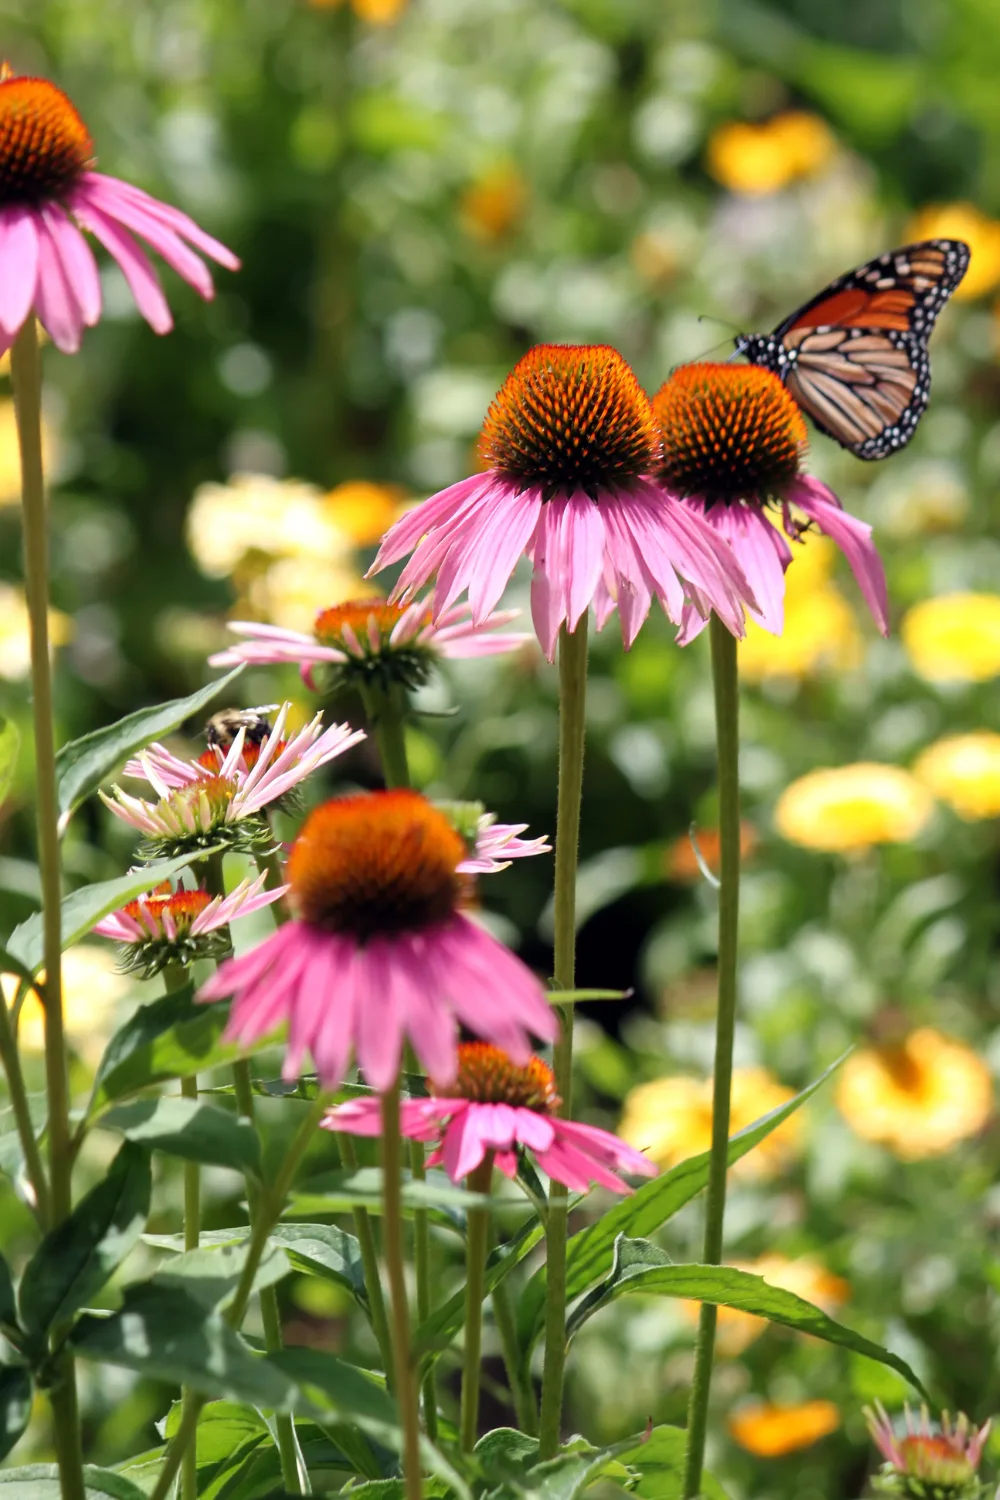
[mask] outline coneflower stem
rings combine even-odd
[[[479,1207],[469,1207],[467,1220],[465,1311],[463,1365],[461,1393],[460,1440],[462,1451],[472,1453],[478,1434],[483,1305],[485,1296],[485,1273],[490,1227],[490,1210]],[[489,1194],[493,1170],[493,1152],[488,1150],[482,1163],[467,1176],[466,1185],[470,1192]]]
[[[410,779],[405,740],[405,723],[406,699],[399,688],[384,690],[369,686],[363,693],[363,702],[367,718],[378,747],[386,788],[409,787]]]
[[[359,1243],[364,1278],[373,1330],[380,1353],[389,1389],[393,1388],[393,1371],[392,1344],[371,1217],[365,1208],[358,1206],[352,1210],[355,1233]],[[358,1170],[359,1162],[353,1138],[345,1133],[336,1133],[335,1137],[343,1165],[352,1172]]]
[[[709,620],[715,705],[719,794],[720,872],[718,920],[718,989],[711,1153],[706,1199],[703,1263],[713,1265],[721,1264],[727,1179],[731,1088],[737,996],[738,912],[740,873],[739,694],[736,640],[714,613]],[[716,1306],[703,1302],[700,1313],[689,1402],[683,1500],[700,1495],[717,1317]]]
[[[398,1081],[382,1095],[382,1147],[384,1230],[383,1249],[390,1290],[395,1393],[403,1436],[403,1477],[407,1500],[422,1500],[419,1417],[416,1386],[411,1359],[409,1314],[405,1278],[403,1243],[401,1131],[400,1126],[400,1086]]]
[[[525,1368],[521,1353],[515,1317],[511,1304],[507,1278],[494,1285],[490,1296],[518,1428],[530,1437],[538,1433],[538,1409],[529,1371]]]
[[[50,1209],[48,1183],[30,1111],[25,1083],[8,1006],[0,1003],[0,1057],[7,1080],[11,1103],[20,1143],[25,1160],[25,1168],[34,1198],[34,1206],[37,1219],[44,1229],[48,1224]]]
[[[43,952],[46,971],[44,1017],[51,1224],[57,1225],[69,1215],[72,1201],[72,1151],[69,1120],[69,1088],[61,980],[61,887],[55,754],[54,705],[48,624],[49,592],[48,521],[41,442],[41,364],[35,317],[29,313],[11,348],[11,371],[21,467],[25,583],[30,632],[37,827],[43,914]],[[62,1355],[51,1395],[62,1500],[83,1500],[85,1491],[74,1363],[70,1355]],[[52,1330],[57,1343],[64,1330]]]
[[[563,625],[559,638],[559,751],[555,853],[553,981],[556,989],[572,990],[575,984],[576,890],[584,758],[588,623],[586,613],[572,633]],[[566,1250],[568,1209],[566,1185],[551,1181],[547,1230],[547,1293],[544,1358],[538,1456],[544,1461],[557,1455],[560,1438],[566,1345]],[[556,1089],[561,1099],[560,1112],[564,1118],[571,1114],[572,1076],[573,1005],[560,1008],[560,1035],[554,1046],[553,1063]]]

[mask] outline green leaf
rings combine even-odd
[[[643,1184],[635,1193],[613,1205],[601,1218],[570,1238],[567,1247],[567,1296],[570,1300],[581,1294],[608,1267],[616,1240],[622,1234],[639,1238],[654,1232],[703,1190],[708,1181],[709,1157],[708,1151],[683,1161],[673,1169]],[[845,1059],[847,1052],[797,1095],[729,1139],[728,1161],[730,1165],[741,1159],[811,1098]],[[518,1332],[522,1349],[528,1354],[543,1330],[547,1292],[547,1272],[544,1264],[531,1276],[522,1293],[518,1308]]]
[[[189,718],[200,712],[239,675],[243,668],[242,663],[226,675],[188,696],[136,711],[113,724],[94,731],[61,747],[56,756],[57,793],[60,815],[60,834],[64,831],[72,813],[82,800],[97,788],[103,779],[135,752],[179,727]]]
[[[24,1157],[14,1109],[10,1105],[0,1108],[0,1171],[13,1180],[19,1177],[24,1167]],[[47,1096],[43,1093],[28,1093],[27,1098],[28,1112],[37,1135],[45,1125],[47,1118]]]
[[[811,1303],[786,1290],[769,1285],[764,1278],[729,1267],[672,1264],[668,1256],[649,1241],[628,1239],[622,1235],[616,1243],[611,1274],[575,1306],[567,1320],[567,1339],[572,1338],[589,1317],[621,1295],[636,1293],[690,1299],[736,1308],[869,1357],[899,1372],[929,1401],[922,1384],[905,1360],[835,1321]]]
[[[69,1217],[45,1236],[25,1270],[20,1286],[19,1299],[22,1325],[30,1332],[43,1333],[66,1320],[100,1291],[137,1242],[145,1226],[150,1207],[151,1175],[148,1155],[138,1147],[126,1143],[118,1153],[106,1176],[76,1205]]]
[[[537,1464],[488,1492],[488,1500],[529,1500],[532,1496],[540,1500],[575,1500],[615,1462],[615,1450],[582,1449],[578,1452],[564,1452],[550,1460]]]
[[[627,1485],[628,1494],[640,1496],[644,1500],[682,1500],[687,1441],[686,1430],[664,1425],[656,1427],[648,1437],[633,1447],[617,1454],[618,1461],[636,1471],[639,1476]],[[727,1500],[726,1492],[715,1477],[703,1471],[699,1494],[706,1500]]]
[[[28,1370],[20,1366],[0,1366],[0,1459],[4,1459],[18,1441],[26,1429],[31,1416],[32,1394],[32,1382]]]
[[[79,1320],[69,1339],[78,1356],[101,1363],[122,1366],[152,1379],[188,1386],[202,1395],[290,1412],[297,1396],[291,1381],[268,1360],[256,1357],[219,1314],[207,1311],[184,1290],[151,1283],[136,1284],[127,1289],[121,1309],[110,1316],[86,1315]]]
[[[58,1466],[38,1464],[0,1470],[0,1495],[3,1500],[62,1500]],[[145,1492],[122,1474],[90,1465],[83,1465],[86,1500],[148,1500]]]
[[[12,1278],[8,1262],[4,1256],[0,1253],[0,1325],[16,1326],[17,1321],[16,1302]]]
[[[382,1175],[380,1168],[363,1168],[357,1171],[325,1173],[305,1184],[302,1191],[292,1194],[287,1214],[292,1217],[340,1213],[359,1206],[379,1215],[383,1210]],[[405,1173],[402,1189],[402,1201],[405,1209],[423,1208],[443,1210],[452,1225],[464,1226],[464,1215],[455,1213],[471,1207],[498,1208],[497,1200],[491,1195],[472,1193],[451,1184],[445,1173],[431,1169],[425,1181],[414,1181]]]
[[[155,1084],[208,1071],[239,1056],[239,1046],[219,1042],[228,1020],[229,1006],[220,1003],[200,1004],[194,1000],[194,987],[190,984],[137,1009],[109,1042],[98,1068],[87,1116],[92,1119],[106,1104],[133,1095]]]
[[[465,1292],[463,1287],[441,1306],[417,1329],[414,1344],[423,1366],[434,1362],[449,1345],[465,1321]],[[488,1257],[485,1278],[485,1292],[489,1292],[534,1249],[544,1235],[543,1226],[534,1218],[524,1224],[512,1238],[495,1247]]]
[[[226,1166],[245,1174],[260,1175],[260,1142],[253,1125],[208,1103],[174,1096],[138,1100],[114,1107],[99,1117],[100,1128],[119,1130],[128,1140],[189,1160],[209,1165]]]
[[[4,715],[0,714],[0,804],[6,798],[15,776],[20,743],[20,736],[16,724]]]
[[[535,1465],[538,1458],[539,1440],[513,1428],[501,1427],[486,1433],[475,1443],[474,1456],[480,1469],[485,1476],[503,1479],[522,1475]]]
[[[333,1225],[307,1224],[276,1224],[268,1242],[282,1247],[293,1269],[305,1274],[332,1281],[349,1291],[358,1303],[367,1311],[368,1303],[360,1247],[356,1237]]]
[[[64,898],[61,904],[62,946],[68,948],[86,936],[97,922],[114,910],[148,890],[157,883],[169,879],[190,864],[193,856],[184,854],[146,866],[115,879],[82,887]],[[44,964],[42,914],[36,912],[17,927],[8,941],[8,954],[23,964],[33,976]],[[213,849],[198,850],[198,858],[204,858],[217,850]]]
[[[179,1287],[209,1310],[222,1307],[234,1293],[239,1283],[246,1260],[247,1244],[220,1245],[216,1247],[206,1246],[180,1254],[158,1270],[153,1280],[153,1285]],[[277,1246],[263,1255],[254,1279],[254,1291],[275,1284],[291,1272],[288,1256]]]

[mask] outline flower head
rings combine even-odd
[[[872,1440],[886,1461],[872,1485],[880,1493],[909,1497],[913,1500],[975,1500],[986,1491],[977,1472],[991,1424],[988,1420],[979,1430],[975,1429],[963,1413],[953,1420],[944,1412],[940,1424],[932,1423],[926,1408],[922,1408],[918,1419],[904,1406],[905,1432],[898,1434],[881,1403],[876,1401],[874,1409],[865,1408],[865,1417]]]
[[[323,688],[366,687],[415,689],[427,681],[436,659],[490,656],[517,649],[531,637],[525,634],[492,634],[518,616],[516,611],[493,612],[477,625],[470,619],[468,605],[452,606],[433,621],[429,603],[418,599],[407,605],[387,603],[379,598],[351,600],[323,610],[315,619],[312,635],[249,621],[232,621],[229,628],[243,639],[210,658],[209,665],[295,663],[308,687],[316,689],[315,668],[323,669]]]
[[[969,269],[954,293],[956,300],[971,300],[989,293],[1000,283],[1000,221],[986,216],[973,202],[958,202],[929,205],[920,210],[907,226],[906,239],[911,242],[936,238],[956,238],[966,241],[972,252]]]
[[[495,607],[522,553],[533,561],[532,616],[538,638],[551,661],[561,625],[573,631],[592,602],[602,626],[617,604],[626,646],[632,643],[656,594],[671,620],[681,621],[687,587],[704,617],[714,608],[734,634],[743,634],[743,601],[751,601],[744,576],[729,551],[691,511],[666,494],[648,477],[659,456],[650,403],[623,358],[611,347],[542,345],[530,351],[512,371],[490,408],[481,435],[480,454],[488,469],[433,496],[390,528],[374,565],[374,572],[413,552],[391,597],[408,599],[435,574],[432,610],[438,619],[467,588],[474,623],[481,625]]]
[[[922,677],[932,682],[983,682],[1000,675],[1000,595],[958,592],[928,599],[912,607],[901,622],[901,638],[913,669]]]
[[[814,1444],[838,1429],[842,1423],[839,1408],[829,1400],[812,1400],[791,1404],[774,1404],[757,1401],[740,1406],[730,1417],[727,1425],[731,1436],[744,1449],[757,1457],[774,1458],[799,1451]]]
[[[120,942],[119,962],[124,972],[136,972],[149,979],[170,964],[188,965],[197,960],[222,958],[230,948],[226,928],[234,918],[245,916],[283,897],[286,887],[264,891],[264,874],[253,880],[245,879],[227,896],[212,896],[204,890],[173,889],[166,882],[99,921],[92,930],[100,935]]]
[[[504,1048],[519,1066],[530,1059],[529,1034],[551,1041],[558,1027],[540,984],[520,961],[460,910],[466,845],[444,814],[414,791],[396,790],[331,800],[311,812],[292,848],[288,863],[289,903],[296,917],[251,953],[225,963],[200,993],[206,1001],[234,995],[227,1037],[249,1046],[287,1021],[289,1028],[284,1077],[297,1077],[308,1049],[325,1087],[339,1086],[353,1050],[368,1081],[381,1092],[391,1085],[398,1073],[404,1039],[408,1039],[429,1076],[439,1087],[453,1083],[458,1071],[457,1033],[459,1024]]]
[[[0,351],[9,348],[32,310],[62,351],[72,353],[78,350],[84,328],[96,324],[101,313],[101,287],[95,258],[81,230],[90,232],[118,262],[143,317],[158,334],[170,331],[172,319],[156,273],[134,235],[144,239],[174,270],[208,300],[213,294],[211,276],[196,251],[235,271],[240,263],[227,248],[203,232],[188,216],[124,182],[93,171],[94,149],[89,133],[71,101],[48,79],[16,76],[5,64],[0,73]]]
[[[323,730],[321,713],[287,742],[284,730],[290,703],[281,708],[271,733],[248,747],[246,726],[240,728],[228,749],[214,744],[193,761],[183,761],[156,742],[126,764],[124,774],[147,780],[160,797],[156,803],[133,797],[115,785],[110,795],[99,793],[106,806],[123,821],[145,834],[148,852],[161,856],[222,844],[256,851],[271,844],[270,832],[260,814],[299,785],[313,771],[364,739],[364,731],[352,731],[346,723]]]
[[[516,1176],[520,1148],[530,1148],[544,1172],[574,1191],[586,1191],[593,1181],[621,1194],[631,1191],[616,1172],[655,1176],[656,1166],[607,1131],[558,1117],[559,1101],[551,1068],[536,1056],[519,1066],[497,1046],[475,1041],[458,1045],[458,1072],[454,1082],[429,1098],[402,1101],[401,1130],[406,1137],[438,1143],[427,1164],[442,1163],[455,1183],[467,1176],[492,1152],[495,1165],[509,1177]],[[362,1135],[378,1135],[381,1131],[381,1108],[379,1100],[363,1096],[331,1110],[323,1122],[329,1129]]]
[[[667,490],[681,497],[730,544],[755,596],[757,607],[750,610],[751,618],[773,633],[780,634],[784,624],[784,573],[794,556],[790,544],[799,541],[805,526],[795,518],[793,507],[841,547],[880,631],[888,633],[888,603],[884,572],[868,526],[845,512],[831,489],[802,471],[807,435],[801,411],[777,375],[761,367],[699,362],[680,368],[663,385],[652,402],[662,448],[658,476]],[[704,627],[703,613],[689,607],[681,639],[689,640]]]
[[[826,123],[819,116],[803,111],[784,111],[760,124],[732,121],[719,125],[709,140],[707,158],[708,172],[724,187],[736,193],[755,196],[774,193],[795,180],[816,175],[830,163],[836,151],[836,142]]]
[[[635,1086],[626,1097],[619,1134],[631,1144],[648,1153],[657,1164],[665,1168],[709,1149],[712,1132],[713,1080],[673,1075]],[[731,1098],[731,1133],[736,1133],[787,1102],[793,1094],[762,1067],[734,1069]],[[752,1178],[769,1177],[784,1169],[798,1152],[801,1132],[798,1116],[792,1115],[733,1166],[732,1173]]]
[[[1000,816],[1000,735],[990,731],[982,731],[944,737],[925,748],[914,765],[914,775],[938,798],[952,807],[959,816],[969,821]]]
[[[983,1129],[994,1112],[993,1082],[987,1064],[966,1045],[929,1027],[920,1027],[896,1044],[864,1048],[852,1054],[839,1071],[835,1093],[837,1106],[857,1136],[882,1145],[902,1160],[916,1160],[942,1154]]]
[[[864,762],[810,772],[790,784],[779,797],[774,814],[775,828],[784,839],[811,849],[827,852],[851,853],[884,843],[905,843],[917,838],[927,825],[934,811],[934,801],[926,789],[911,773],[892,765]]]
[[[527,829],[527,824],[510,825],[496,822],[496,815],[485,811],[481,802],[466,803],[442,803],[438,804],[465,841],[468,855],[458,866],[460,873],[470,875],[492,874],[505,870],[513,860],[552,852],[546,836],[527,840],[520,837]]]

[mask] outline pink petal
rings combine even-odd
[[[113,219],[88,201],[84,184],[80,184],[71,196],[70,202],[74,215],[82,226],[93,234],[118,263],[129,286],[141,314],[157,334],[166,334],[173,326],[173,319],[155,271],[145,254],[131,235]]]
[[[490,1142],[483,1138],[481,1117],[479,1112],[483,1106],[469,1103],[464,1111],[453,1119],[446,1129],[443,1142],[443,1162],[452,1182],[459,1182],[482,1163]]]
[[[97,265],[89,245],[77,227],[65,214],[62,209],[54,205],[46,205],[41,209],[46,229],[58,252],[67,278],[72,288],[87,326],[94,326],[100,318],[102,299],[100,280]]]
[[[91,177],[88,187],[87,196],[90,203],[100,209],[121,225],[144,238],[181,277],[196,289],[203,298],[210,300],[215,294],[211,275],[203,261],[183,243],[178,234],[126,195],[110,191],[100,178]]]
[[[871,537],[873,528],[843,510],[832,491],[813,477],[805,477],[794,482],[787,491],[786,498],[815,520],[820,529],[839,546],[851,567],[866,602],[881,633],[888,636],[888,595],[883,565]]]
[[[359,953],[357,963],[364,966],[363,997],[359,1006],[356,1046],[358,1061],[367,1082],[381,1094],[392,1087],[398,1076],[402,1057],[403,1027],[407,985],[393,959],[392,939],[372,938]]]
[[[333,1131],[365,1137],[379,1137],[382,1132],[381,1100],[374,1096],[365,1096],[349,1100],[328,1110],[321,1121],[321,1127]]]
[[[293,1015],[289,1036],[289,1049],[308,1047],[312,1053],[318,1074],[325,1088],[338,1088],[346,1073],[356,1035],[358,1014],[366,999],[364,966],[359,961],[359,952],[352,940],[342,935],[319,933],[317,937],[317,950],[314,962],[301,984],[298,1010],[303,1014],[300,1030],[298,1014]],[[289,1057],[283,1072],[287,1077],[293,1066]]]
[[[46,219],[40,215],[36,222],[38,238],[38,281],[35,296],[35,305],[38,316],[59,349],[65,353],[76,353],[79,349],[85,322],[83,311],[62,259],[58,244],[51,234]]]
[[[35,213],[27,207],[12,205],[0,209],[0,329],[11,342],[21,328],[33,304],[37,284],[39,255]]]
[[[129,183],[100,173],[88,172],[84,179],[88,186],[98,186],[105,194],[105,203],[120,204],[126,202],[143,211],[147,217],[168,227],[188,241],[203,253],[228,269],[235,271],[241,268],[240,259],[224,245],[201,229],[190,217],[175,207],[155,198]]]
[[[774,635],[782,634],[784,619],[785,572],[793,555],[784,538],[770,521],[762,508],[751,503],[738,502],[730,505],[717,504],[703,513],[704,517],[730,545],[751,587],[758,607],[750,610],[751,617]]]
[[[416,548],[421,539],[439,527],[461,516],[475,501],[489,493],[494,484],[494,476],[488,473],[471,476],[435,494],[402,516],[386,533],[368,576],[376,573],[400,559]]]

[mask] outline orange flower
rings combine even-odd
[[[459,212],[462,225],[470,235],[483,241],[498,241],[509,235],[523,217],[527,204],[528,193],[525,181],[512,165],[504,164],[491,168],[467,186],[460,199]]]
[[[834,1403],[824,1400],[814,1400],[800,1403],[779,1405],[760,1402],[748,1404],[732,1414],[727,1423],[730,1434],[738,1444],[756,1457],[769,1458],[779,1457],[810,1446],[838,1429],[841,1424],[840,1412]]]
[[[685,833],[668,846],[665,856],[665,867],[668,878],[681,883],[693,882],[702,877],[691,834]],[[720,834],[717,826],[706,829],[695,829],[694,838],[706,864],[713,873],[718,874],[720,863]],[[741,859],[746,860],[755,852],[758,842],[756,829],[748,820],[742,820],[740,827],[740,845]]]
[[[645,1152],[663,1168],[709,1149],[711,1139],[713,1079],[700,1080],[689,1076],[671,1076],[636,1086],[626,1098],[619,1133],[628,1143]],[[788,1101],[793,1095],[763,1067],[734,1069],[731,1102],[731,1133],[735,1133]],[[770,1177],[783,1170],[798,1152],[801,1132],[800,1120],[794,1114],[731,1168],[734,1174],[752,1178]]]
[[[920,210],[907,227],[904,239],[912,241],[945,237],[961,239],[969,244],[972,254],[968,271],[954,294],[957,300],[976,298],[993,289],[1000,281],[1000,222],[985,215],[971,202],[958,202],[930,206]]]
[[[333,488],[320,501],[320,509],[336,531],[358,546],[364,546],[377,542],[388,528],[403,512],[406,501],[405,492],[397,486],[373,483],[366,480],[349,480]]]
[[[817,116],[803,111],[788,111],[760,124],[728,121],[714,131],[708,143],[707,164],[710,174],[724,187],[734,192],[750,195],[762,195],[776,192],[794,180],[816,175],[830,163],[836,151],[836,141],[825,122]]]
[[[947,1152],[982,1129],[994,1113],[993,1082],[987,1066],[969,1047],[926,1026],[913,1032],[898,1045],[865,1048],[850,1056],[839,1072],[835,1095],[837,1106],[857,1135],[883,1145],[903,1160],[915,1160]]]

